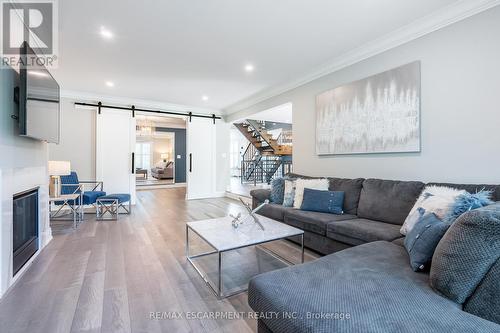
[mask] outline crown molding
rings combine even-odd
[[[223,109],[223,113],[227,116],[237,112],[315,80],[319,78],[337,71],[404,44],[453,24],[494,7],[500,5],[500,0],[461,0],[415,21],[380,38],[376,39],[337,57],[320,67],[295,80],[263,90]]]
[[[134,105],[139,108],[147,108],[178,112],[191,112],[193,113],[210,115],[214,114],[218,116],[222,115],[221,111],[213,109],[203,108],[185,105],[142,99],[107,95],[71,90],[61,90],[60,97],[82,102],[103,102],[103,104],[122,105]]]

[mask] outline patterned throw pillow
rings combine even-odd
[[[424,271],[429,269],[433,254],[439,242],[446,232],[449,227],[449,225],[440,220],[434,213],[430,213],[423,216],[417,221],[412,229],[408,233],[404,241],[405,248],[407,249],[410,259],[410,265],[414,271]]]
[[[400,230],[400,234],[406,235],[409,233],[418,219],[414,215],[418,208],[424,208],[426,213],[433,213],[440,219],[444,219],[447,215],[452,210],[453,206],[459,195],[467,193],[465,190],[459,190],[447,187],[439,186],[427,186],[423,191],[406,219]]]
[[[296,180],[287,180],[289,179],[285,180],[284,192],[283,205],[285,207],[293,207],[294,203]]]
[[[270,201],[273,203],[279,204],[283,204],[284,194],[285,180],[283,177],[279,177],[272,180],[271,184]]]
[[[304,189],[306,188],[320,190],[328,190],[329,186],[329,180],[325,178],[321,179],[297,179],[293,207],[300,210],[302,204],[304,193]]]

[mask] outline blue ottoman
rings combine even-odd
[[[131,213],[131,198],[130,194],[121,193],[119,194],[111,194],[98,197],[96,201],[96,216],[97,220],[116,220],[118,217],[120,207],[125,211],[126,215]],[[128,203],[127,207],[124,205]]]

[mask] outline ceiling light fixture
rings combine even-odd
[[[114,82],[108,81],[104,84],[106,84],[106,86],[110,87],[114,87]]]
[[[103,38],[107,39],[111,39],[115,36],[114,35],[111,31],[107,29],[103,26],[101,26],[100,33]]]
[[[207,101],[209,99],[208,96],[204,95],[203,94],[202,99],[203,101]]]
[[[253,72],[255,68],[254,67],[252,64],[246,64],[244,68],[245,71],[251,73],[249,72]]]

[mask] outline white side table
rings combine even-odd
[[[49,197],[49,216],[51,220],[73,220],[73,228],[76,229],[78,222],[83,220],[83,214],[82,195],[79,193],[72,194],[67,194],[61,195],[57,197]],[[63,209],[68,206],[72,212],[72,219],[66,218],[67,214],[63,214]],[[59,205],[58,209],[54,211],[52,209],[52,204],[57,203],[63,203]]]

